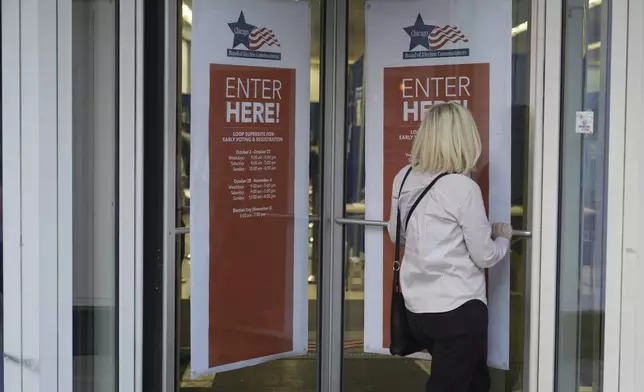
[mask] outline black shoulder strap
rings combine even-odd
[[[400,198],[404,184],[406,181],[408,177],[412,170],[412,167],[410,166],[404,176],[399,189],[398,197]]]
[[[400,207],[398,203],[397,212],[396,239],[395,244],[395,249],[394,270],[396,274],[399,269],[400,265],[400,256],[401,218]],[[405,229],[406,229],[411,215],[418,205],[422,199],[435,184],[439,179],[447,175],[449,173],[444,173],[437,176],[423,191],[416,200],[410,209],[407,215],[405,223]],[[399,190],[399,200],[405,182],[412,170],[410,166],[401,183]]]
[[[400,228],[401,222],[399,202],[403,187],[408,177],[412,170],[412,167],[410,166],[405,175],[400,185],[399,190],[398,197],[397,218],[396,231],[395,252],[394,269],[396,269],[396,265],[400,266],[399,265],[400,259]]]
[[[435,184],[438,180],[447,175],[449,173],[442,173],[435,178],[423,191],[419,196],[411,207],[408,213],[407,214],[405,222],[405,229],[406,231],[411,216],[413,212],[424,197]]]
[[[400,234],[401,219],[400,208],[398,203],[397,212],[396,239],[395,244],[395,257],[393,265],[393,287],[392,289],[394,293],[401,293],[400,280],[400,242],[401,232]],[[405,227],[406,228],[409,221],[409,218],[421,200],[440,178],[444,177],[448,173],[444,173],[437,176],[423,191],[414,203],[408,213],[406,218]],[[400,198],[404,184],[407,178],[412,171],[412,167],[410,167],[404,177],[400,185],[398,198]]]

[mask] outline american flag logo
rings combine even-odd
[[[436,26],[431,32],[429,36],[429,42],[431,50],[438,50],[442,48],[449,43],[468,42],[468,40],[458,27],[448,25],[443,27]]]
[[[273,31],[264,27],[265,28],[257,28],[253,29],[249,36],[250,46],[249,50],[257,50],[261,49],[264,45],[271,46],[275,46],[280,47],[280,43],[277,37]]]

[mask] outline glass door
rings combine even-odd
[[[166,157],[172,164],[165,170],[172,240],[166,244],[164,314],[168,316],[164,342],[164,391],[181,390],[387,391],[421,389],[432,369],[426,357],[399,359],[387,355],[387,314],[391,248],[384,240],[392,175],[405,164],[412,133],[426,107],[434,102],[457,99],[472,109],[481,124],[486,150],[475,178],[482,186],[493,218],[511,223],[515,230],[509,257],[488,275],[492,286],[497,287],[491,305],[496,315],[491,330],[498,348],[491,357],[494,392],[524,391],[527,317],[531,192],[530,77],[533,64],[531,30],[533,2],[526,0],[498,0],[498,8],[477,6],[458,0],[453,8],[434,9],[430,2],[343,0],[278,2],[185,0],[177,3],[176,44],[170,39],[168,53],[175,55],[177,84],[164,87],[171,103],[177,100],[176,120],[170,115]],[[297,93],[295,121],[305,112],[309,121],[294,132],[305,136],[306,145],[285,153],[255,143],[282,143],[270,132],[287,132],[288,125],[277,126],[277,106],[268,106],[287,96],[282,74],[290,68],[306,73],[307,94]],[[265,214],[264,207],[283,208],[263,200],[288,201],[281,214]],[[292,231],[278,219],[294,219],[295,236],[285,239],[279,236]],[[304,238],[304,253],[294,245],[295,258],[280,253]],[[304,324],[305,348],[290,340]],[[394,132],[390,131],[390,106],[400,104],[394,117]],[[269,183],[281,175],[294,175],[273,188]],[[264,228],[261,234],[245,224],[251,220]],[[293,260],[294,269],[282,269],[284,260]],[[397,104],[383,100],[405,93]],[[240,349],[239,342],[255,342],[250,349]],[[423,39],[418,34],[431,29],[435,35]],[[305,2],[308,6],[307,18],[299,14]],[[288,65],[305,54],[303,64]],[[294,15],[287,24],[284,15]],[[405,96],[414,89],[414,99]]]
[[[177,164],[167,173],[171,195],[176,201],[172,219],[176,242],[167,247],[177,269],[171,275],[170,291],[176,288],[176,307],[167,304],[176,317],[175,350],[171,355],[175,366],[170,372],[167,390],[268,391],[316,391],[318,383],[319,334],[318,300],[320,296],[321,240],[320,230],[322,118],[321,55],[324,40],[322,22],[324,0],[275,2],[264,0],[225,1],[184,0],[178,2],[177,70],[179,91],[173,91],[171,99],[178,98],[177,126],[168,137],[170,145],[169,161]],[[205,335],[199,334],[199,316],[209,312]],[[210,176],[209,203],[204,196],[203,172]],[[203,113],[207,100],[213,108],[225,108],[226,112]],[[204,266],[210,273],[210,282],[205,282],[198,270]],[[222,87],[221,94],[203,89],[203,84]],[[199,363],[197,351],[208,353],[207,364]],[[212,290],[202,298],[198,293],[206,284]],[[263,110],[247,113],[247,102]],[[211,140],[209,153],[202,150],[204,140]],[[208,118],[221,119],[220,125],[208,125]],[[209,230],[210,238],[203,240],[204,230]],[[204,245],[210,253],[205,264]],[[203,306],[205,297],[211,306],[206,310]],[[212,46],[216,29],[218,46]],[[209,223],[201,219],[211,213]]]
[[[72,392],[112,392],[118,390],[119,334],[119,260],[125,265],[133,264],[127,253],[127,240],[119,242],[119,224],[125,227],[135,225],[131,215],[121,213],[120,206],[129,206],[132,200],[128,200],[130,184],[120,183],[119,170],[131,171],[119,148],[119,136],[126,140],[133,134],[132,124],[127,122],[126,111],[121,111],[118,105],[128,102],[128,89],[119,97],[119,81],[132,71],[125,66],[119,67],[120,42],[118,28],[127,26],[127,22],[119,20],[121,1],[71,1],[71,56],[72,64],[71,99],[72,125],[71,166],[71,224],[72,238],[71,276],[61,274],[61,287],[71,288],[62,295],[72,294],[71,313],[63,312],[64,326],[71,326],[72,341],[62,340],[61,345],[70,348],[73,383]],[[125,268],[120,272],[127,276],[134,272]],[[118,251],[125,251],[121,261]],[[129,317],[121,314],[123,322]],[[131,336],[132,330],[122,335]]]
[[[485,145],[481,168],[473,175],[487,194],[489,213],[496,219],[504,219],[515,228],[509,258],[488,273],[488,287],[504,287],[506,291],[489,297],[491,317],[489,338],[495,342],[490,353],[492,391],[514,392],[527,390],[524,384],[527,374],[527,304],[529,300],[527,287],[530,265],[530,217],[533,147],[530,143],[530,77],[533,57],[531,41],[532,2],[527,0],[500,1],[493,7],[458,1],[448,7],[437,6],[435,2],[372,2],[361,0],[348,0],[346,43],[346,119],[342,134],[344,154],[336,163],[334,174],[343,177],[339,214],[334,221],[343,226],[342,237],[336,244],[342,250],[343,338],[343,391],[362,391],[421,390],[431,372],[431,361],[425,357],[401,359],[388,356],[388,318],[393,250],[384,226],[389,218],[392,177],[407,163],[413,132],[425,109],[437,101],[456,100],[473,110]],[[477,79],[489,80],[489,85],[476,87]]]

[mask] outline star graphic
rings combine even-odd
[[[417,47],[417,46],[421,46],[429,50],[430,49],[429,42],[429,36],[435,27],[431,25],[425,25],[425,24],[419,12],[414,25],[404,28],[404,30],[410,37],[410,45],[409,49],[410,51]]]
[[[239,16],[237,22],[228,23],[229,27],[234,34],[234,41],[232,47],[233,49],[239,45],[244,45],[248,49],[250,49],[250,44],[249,39],[250,33],[257,27],[246,23],[245,18],[243,11],[241,11]]]

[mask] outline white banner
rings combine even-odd
[[[436,102],[457,101],[468,107],[476,120],[484,147],[479,167],[473,178],[480,184],[486,198],[490,220],[509,223],[511,210],[510,199],[511,75],[511,52],[512,4],[510,0],[427,0],[411,2],[391,1],[375,1],[367,3],[366,18],[366,89],[366,220],[385,220],[389,218],[392,181],[396,173],[408,163],[413,134],[426,108]],[[393,248],[386,233],[375,228],[366,230],[365,352],[388,353],[389,329],[389,300],[391,296],[391,263],[393,259]],[[510,263],[507,259],[488,271],[489,333],[489,366],[501,369],[509,369],[509,331]]]
[[[275,2],[260,0],[194,0],[192,10],[191,89],[191,367],[193,376],[235,369],[279,358],[305,354],[308,348],[308,290],[307,286],[308,244],[308,201],[310,37],[310,11],[308,2]]]

